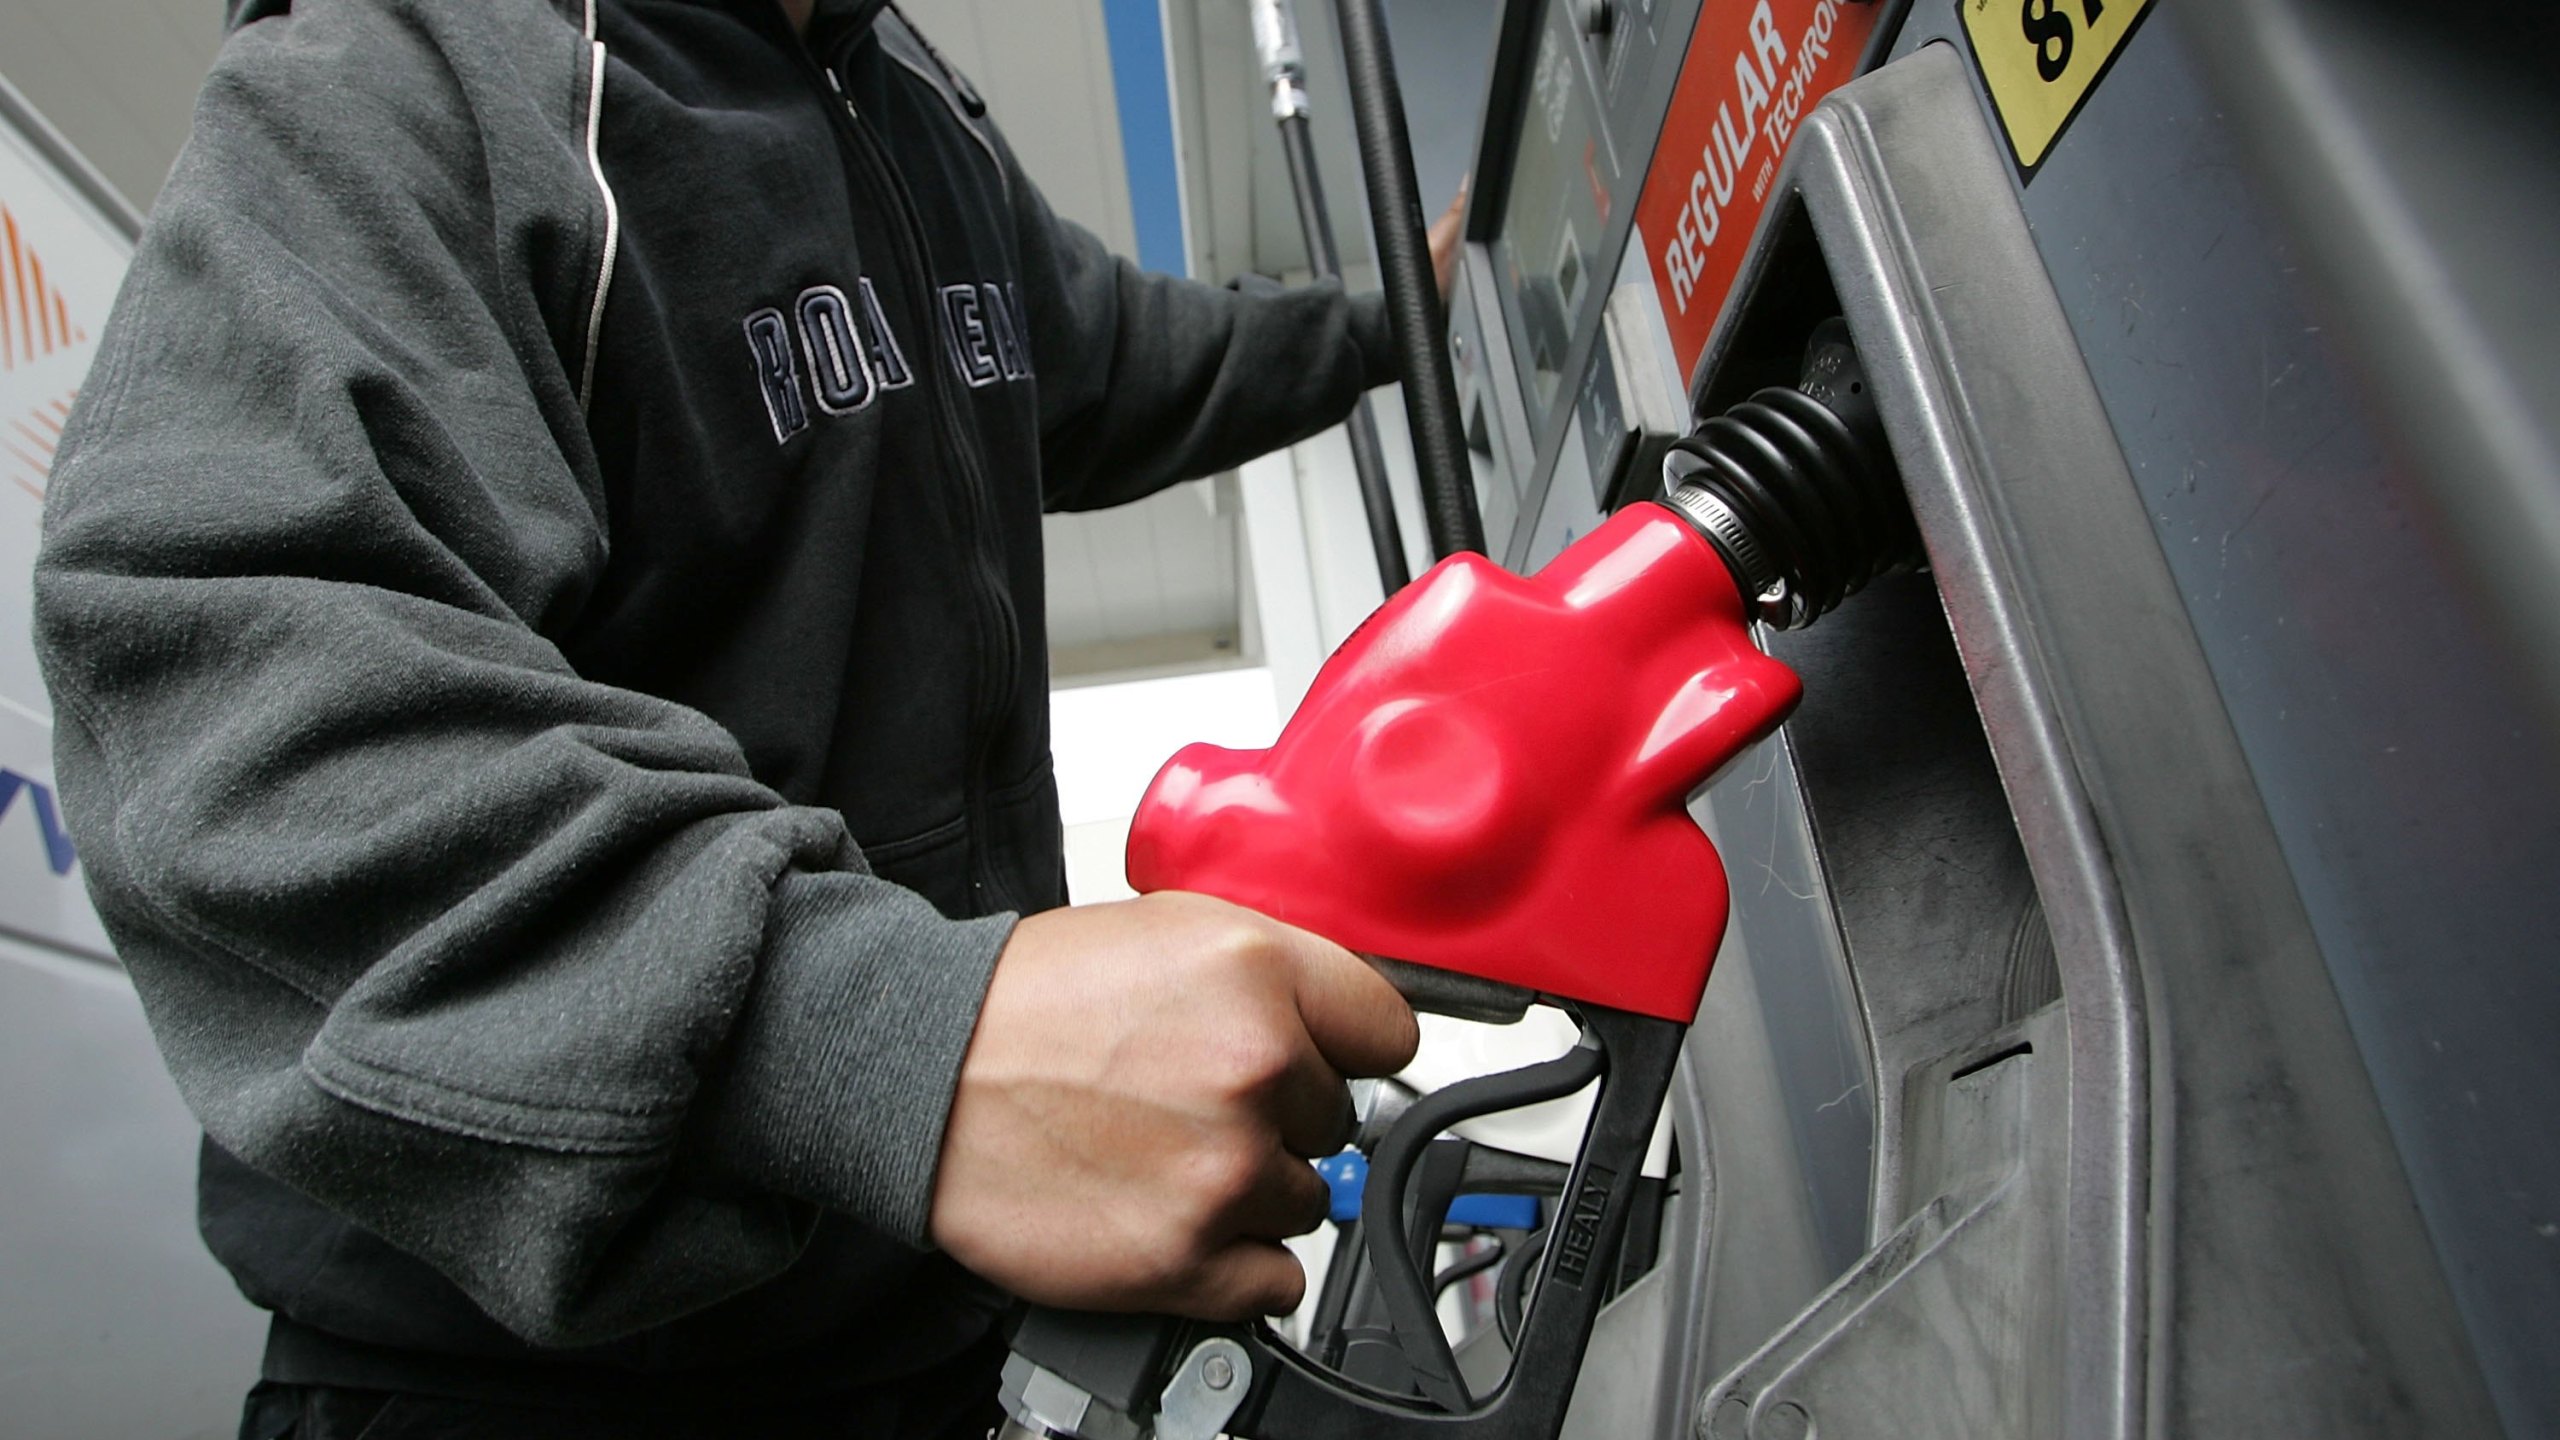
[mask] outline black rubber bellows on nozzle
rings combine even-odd
[[[1699,528],[1732,568],[1759,620],[1794,629],[1826,613],[1873,579],[1918,565],[1920,546],[1863,369],[1842,319],[1834,318],[1815,328],[1796,387],[1765,387],[1674,444],[1664,462],[1667,502]]]

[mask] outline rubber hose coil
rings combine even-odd
[[[1916,566],[1921,550],[1862,367],[1842,321],[1836,317],[1815,328],[1797,387],[1766,387],[1674,443],[1664,461],[1665,503],[1683,515],[1719,551],[1750,599],[1755,618],[1782,629],[1806,625],[1876,578]]]

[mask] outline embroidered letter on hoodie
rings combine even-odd
[[[809,426],[808,403],[827,416],[851,415],[868,407],[882,393],[910,386],[915,379],[869,277],[857,277],[858,300],[836,285],[822,284],[805,289],[793,303],[791,315],[771,306],[747,316],[744,325],[755,374],[778,443],[787,442]],[[960,378],[973,388],[1031,378],[1027,319],[1016,285],[987,283],[945,285],[940,291],[945,347]]]

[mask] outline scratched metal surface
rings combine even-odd
[[[2287,241],[2261,209],[2171,24],[2154,20],[2139,31],[2024,194],[2036,239],[2146,504],[2272,819],[2491,1386],[2512,1434],[2560,1433],[2560,1368],[2549,1364],[2548,1320],[2560,1311],[2560,1128],[2549,1120],[2560,1073],[2560,766],[2375,425]],[[1898,49],[1955,37],[1952,5],[1917,6]]]

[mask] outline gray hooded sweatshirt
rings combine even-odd
[[[185,1098],[205,1128],[204,1231],[251,1297],[281,1315],[268,1373],[282,1378],[510,1392],[691,1374],[827,1388],[927,1365],[983,1334],[994,1298],[924,1246],[933,1178],[954,1079],[1011,915],[1064,901],[1047,727],[1039,515],[1129,500],[1330,425],[1387,369],[1380,310],[1331,288],[1210,287],[1140,273],[1048,210],[969,90],[892,11],[828,5],[803,47],[769,0],[305,0],[257,8],[229,39],[130,273],[62,449],[36,581],[39,647],[58,710],[58,777],[90,886]]]

